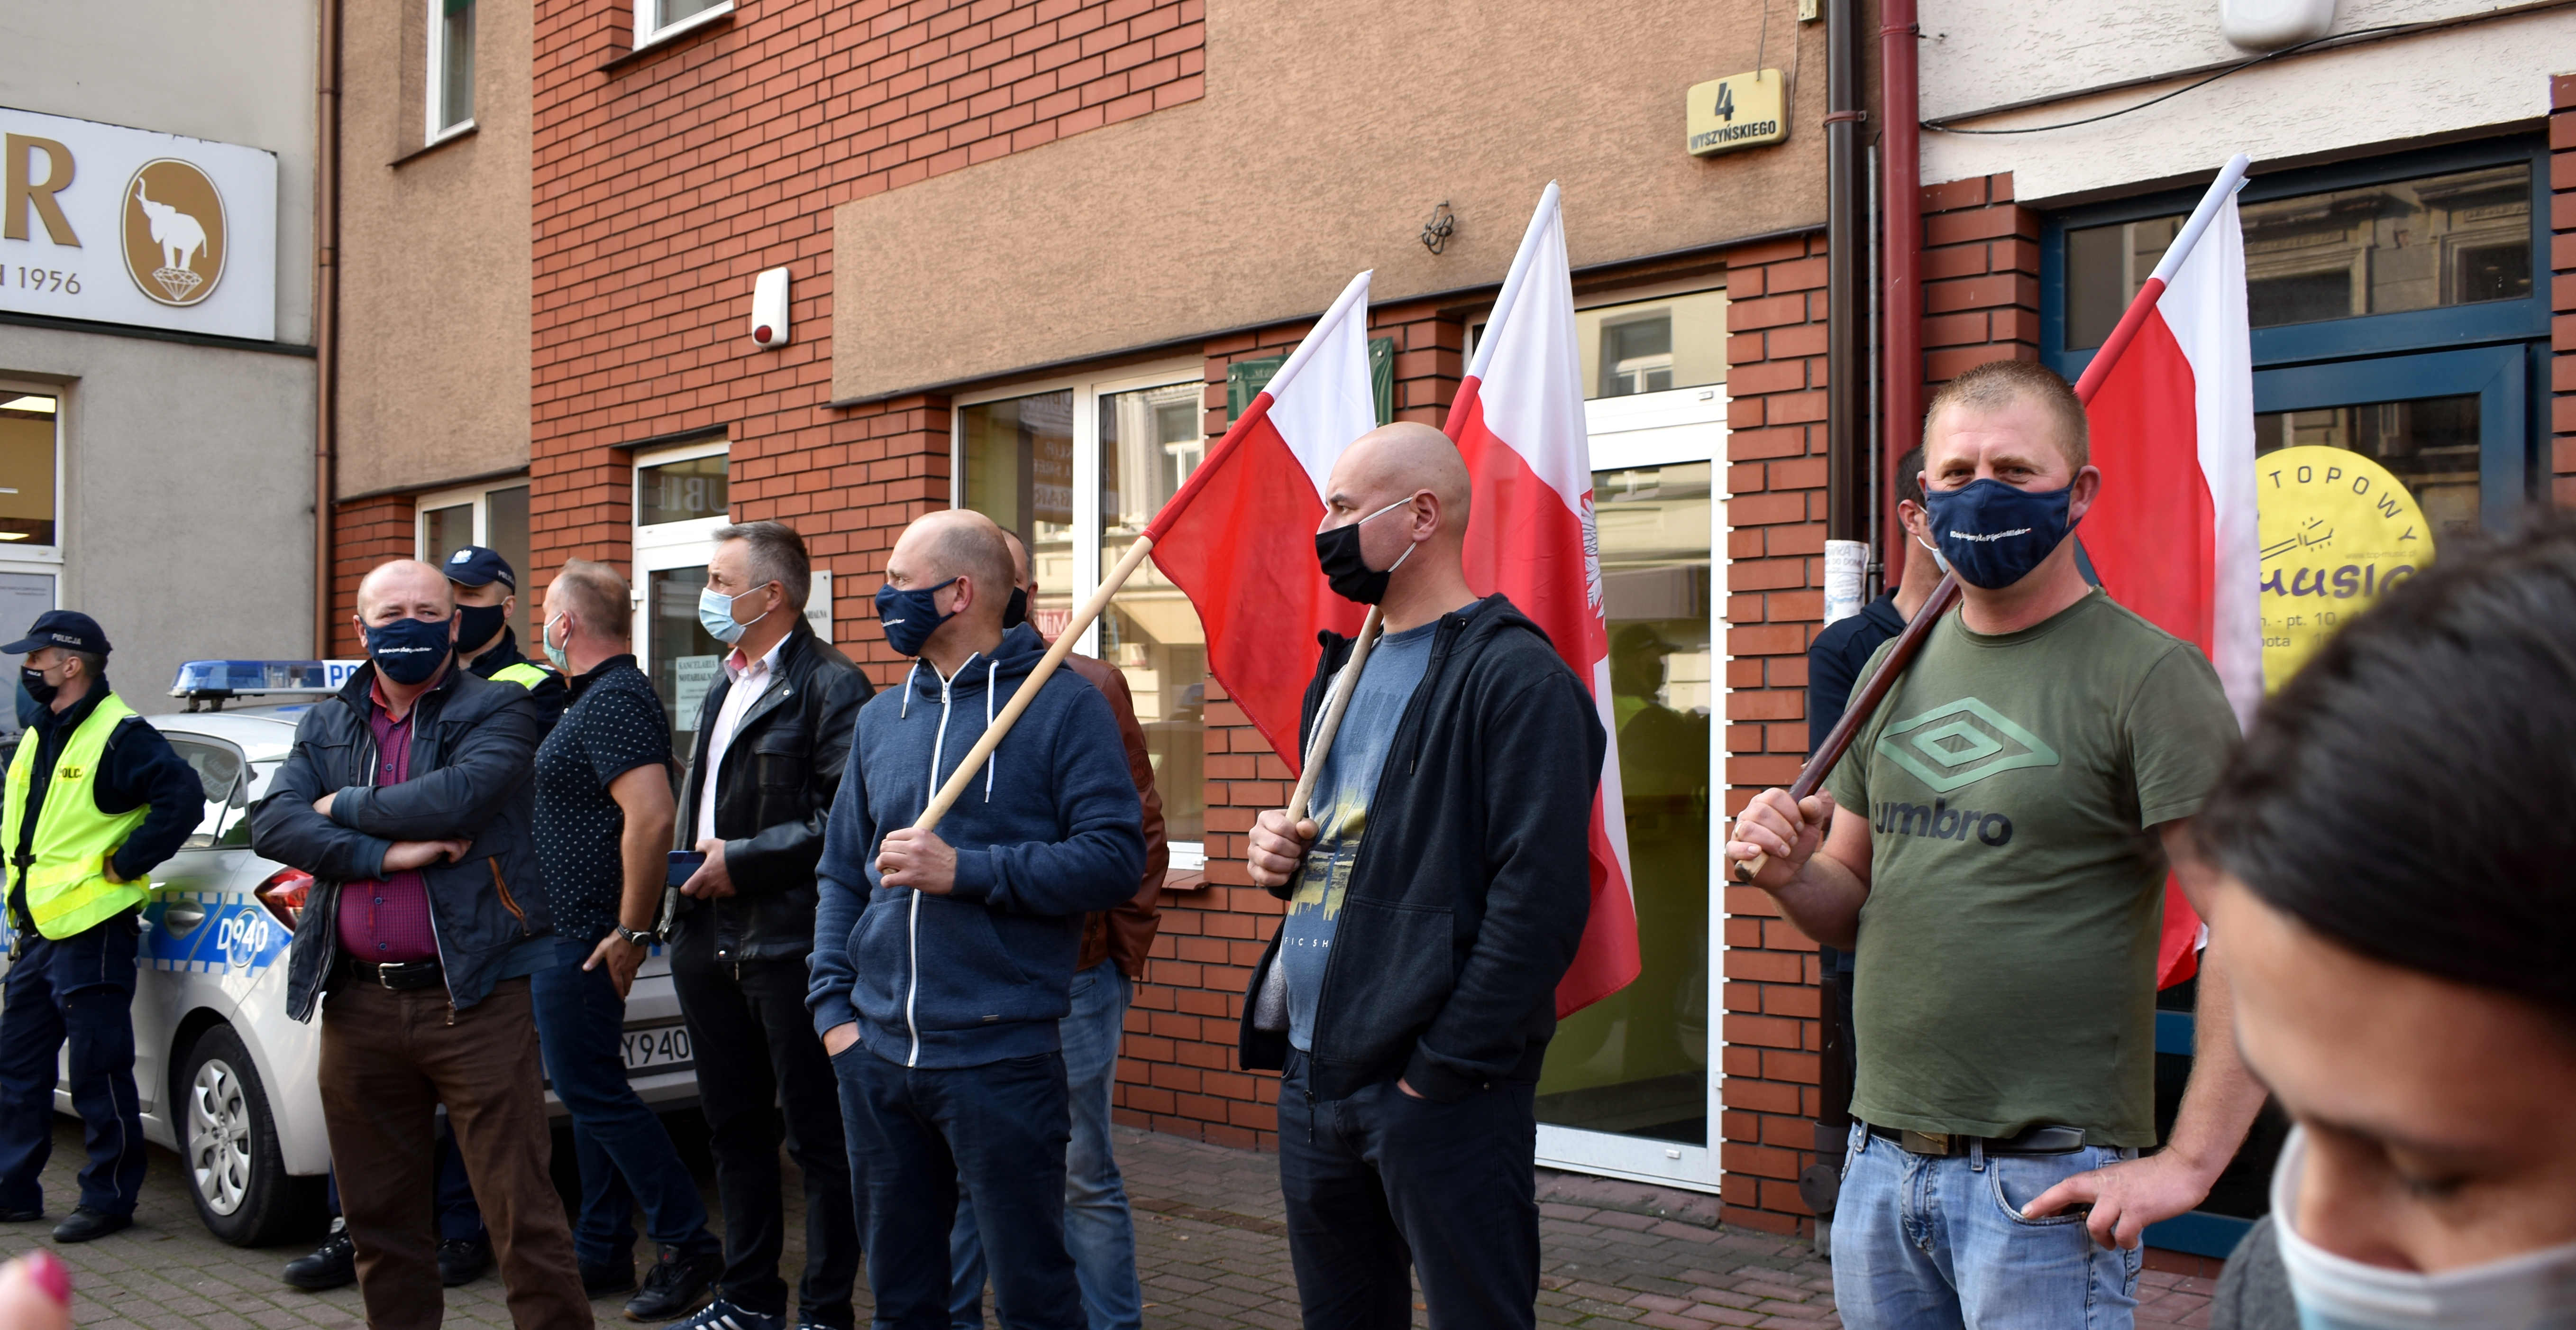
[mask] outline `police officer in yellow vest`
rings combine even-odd
[[[85,1129],[88,1162],[79,1175],[79,1206],[52,1234],[58,1242],[84,1242],[128,1227],[147,1168],[133,1070],[135,1052],[130,1012],[136,984],[139,923],[150,871],[177,850],[204,815],[204,787],[160,733],[111,692],[103,669],[110,645],[94,619],[60,609],[39,616],[26,639],[0,647],[0,654],[26,655],[20,681],[37,707],[7,771],[0,837],[6,852],[6,912],[12,961],[0,994],[0,1222],[25,1223],[43,1218],[40,1175],[51,1151],[58,1055],[68,1039],[68,1087]]]
[[[441,567],[454,587],[459,614],[457,660],[475,675],[490,680],[517,683],[531,690],[544,726],[549,730],[568,702],[568,686],[561,675],[529,660],[521,651],[508,621],[516,605],[515,571],[501,554],[485,547],[466,546],[449,553]]]

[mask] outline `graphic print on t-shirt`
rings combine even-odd
[[[1969,696],[1886,726],[1875,750],[1942,796],[1948,796],[2004,771],[2058,766],[2059,753],[2034,733],[1978,698]],[[1873,832],[1969,842],[1998,848],[2010,842],[2014,828],[2008,811],[1953,804],[1947,797],[1936,797],[1928,805],[1896,800],[1879,802],[1871,811]]]

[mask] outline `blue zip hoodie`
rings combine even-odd
[[[1113,713],[1099,692],[1069,670],[1055,672],[936,831],[958,855],[954,889],[947,897],[882,886],[874,862],[884,834],[911,825],[1045,652],[1045,643],[1026,623],[1011,629],[992,653],[972,656],[946,681],[925,661],[917,661],[902,688],[879,693],[861,709],[850,760],[829,817],[822,856],[808,1004],[818,1033],[855,1020],[870,1051],[907,1067],[963,1067],[1055,1051],[1078,951],[1082,915],[1130,900],[1145,862],[1140,806]]]

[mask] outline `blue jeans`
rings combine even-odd
[[[2081,1216],[2063,1213],[2039,1220],[2021,1219],[2020,1208],[2066,1177],[2136,1156],[2136,1150],[2094,1147],[2053,1155],[1927,1157],[1912,1154],[1854,1122],[1832,1232],[1834,1288],[1838,1312],[1847,1330],[2123,1330],[2132,1327],[2142,1250],[2104,1250],[2093,1244]]]
[[[1136,1268],[1134,1231],[1123,1180],[1112,1151],[1111,1111],[1121,1034],[1133,984],[1112,961],[1103,961],[1073,976],[1070,1013],[1058,1023],[1071,1105],[1071,1134],[1066,1157],[1065,1240],[1076,1269],[1088,1330],[1137,1330],[1141,1325],[1141,1290]],[[949,1243],[953,1278],[951,1317],[955,1330],[980,1330],[985,1267],[972,1205],[960,1205]]]
[[[652,1241],[694,1255],[718,1251],[699,1192],[659,1119],[631,1087],[621,1055],[625,1005],[605,967],[586,972],[580,968],[596,944],[559,940],[555,965],[532,976],[534,1012],[547,1074],[570,1116],[583,1196],[574,1235],[577,1259],[585,1266],[631,1265],[635,1234],[631,1216],[640,1199]]]
[[[51,1151],[58,1054],[69,1041],[68,1071],[72,1101],[83,1122],[88,1161],[79,1173],[79,1206],[114,1215],[132,1215],[147,1171],[147,1156],[133,1071],[135,1048],[130,1011],[137,984],[138,922],[131,911],[110,918],[67,939],[49,940],[32,930],[24,932],[24,948],[0,992],[0,1209],[40,1210],[40,1176]]]
[[[998,1316],[1008,1330],[1084,1330],[1084,1314],[1074,1264],[1065,1244],[1065,1159],[1069,1125],[1065,1060],[1058,1052],[955,1068],[907,1068],[855,1042],[831,1060],[838,1080],[853,1175],[865,1181],[864,1243],[876,1307],[875,1330],[947,1330],[952,1284],[949,1239],[961,1199],[973,1208],[990,1263]]]

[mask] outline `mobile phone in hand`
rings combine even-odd
[[[666,885],[671,888],[680,888],[704,863],[707,856],[703,851],[689,850],[676,850],[669,852]]]

